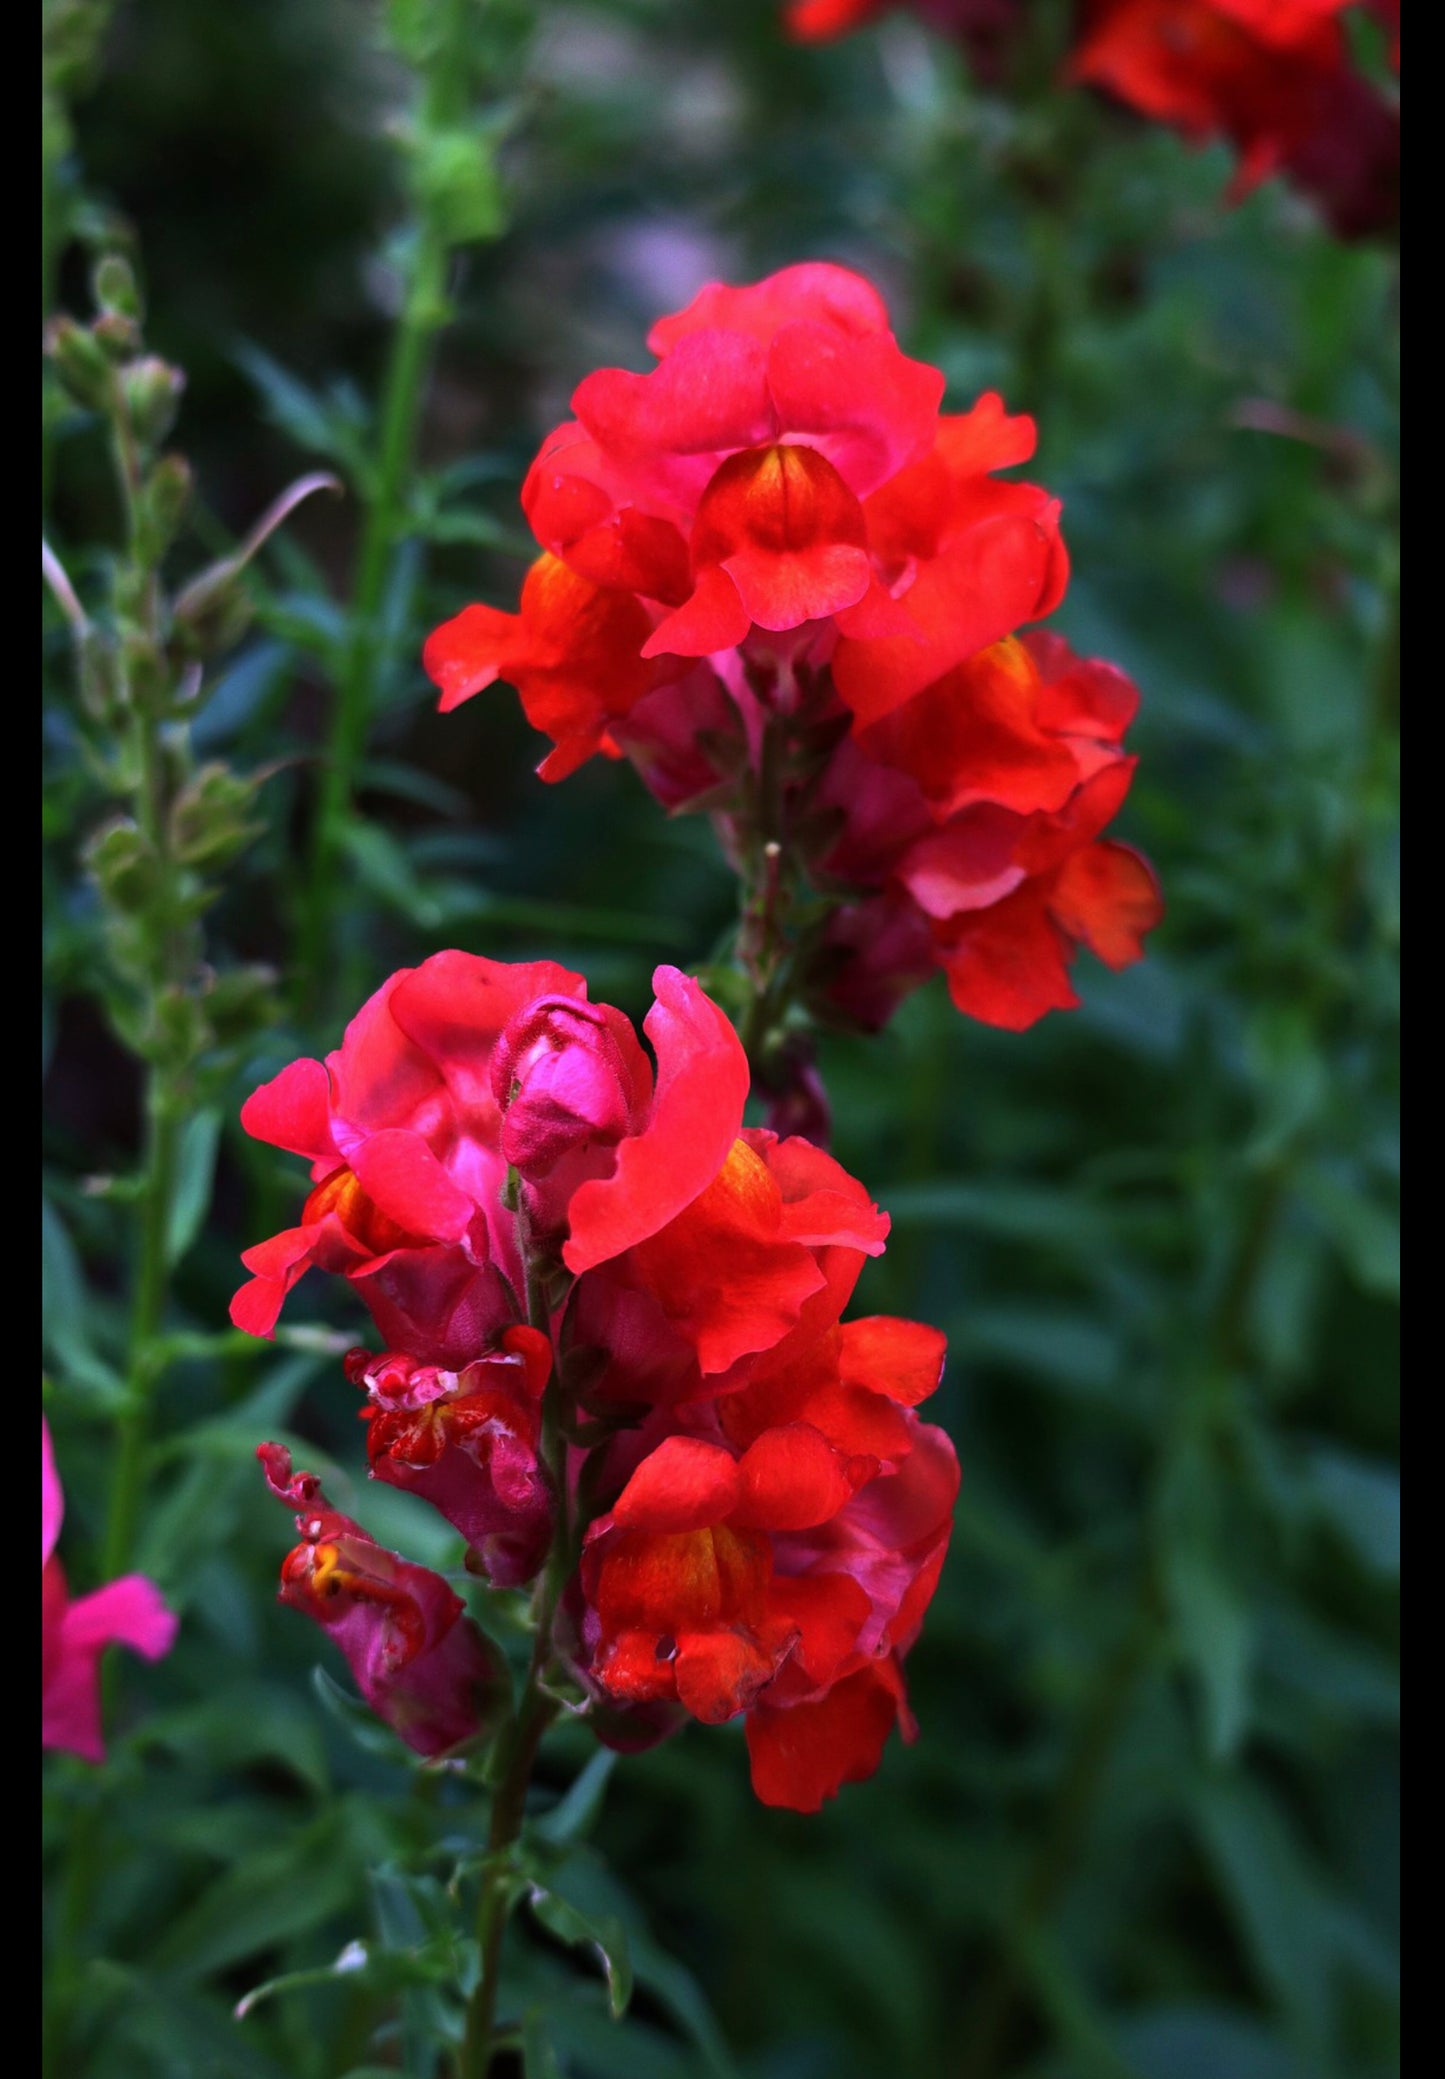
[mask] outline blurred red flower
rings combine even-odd
[[[1352,0],[1089,0],[1070,68],[1072,77],[1105,90],[1149,117],[1171,124],[1199,143],[1223,136],[1240,155],[1230,195],[1237,199],[1270,174],[1284,172],[1314,198],[1337,233],[1350,237],[1382,229],[1398,217],[1399,108],[1355,69],[1341,19]],[[1392,31],[1398,65],[1398,5],[1371,0],[1372,8]]]

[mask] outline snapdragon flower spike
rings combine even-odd
[[[710,1724],[745,1713],[754,1787],[764,1802],[812,1811],[844,1784],[873,1774],[892,1726],[915,1737],[901,1670],[944,1562],[958,1482],[957,1460],[945,1432],[920,1421],[912,1409],[938,1384],[943,1338],[918,1324],[876,1317],[836,1326],[757,1363],[744,1386],[709,1403],[677,1410],[674,1427],[636,1464],[611,1509],[588,1530],[581,1577],[585,1608],[581,1629],[591,1682],[612,1705],[650,1709],[671,1703]]]
[[[1344,18],[1352,0],[1090,0],[1070,66],[1071,77],[1100,88],[1149,118],[1169,124],[1197,143],[1225,137],[1239,154],[1230,196],[1237,200],[1273,173],[1282,172],[1312,196],[1338,235],[1352,237],[1385,229],[1398,217],[1399,107],[1354,69]],[[1398,66],[1398,4],[1371,6],[1394,34],[1394,62]]]
[[[178,1623],[153,1582],[138,1574],[124,1576],[85,1596],[72,1600],[56,1550],[64,1513],[64,1500],[47,1425],[42,1417],[42,1746],[68,1751],[96,1764],[105,1760],[100,1691],[100,1659],[108,1644],[122,1643],[152,1662],[165,1656],[173,1645]]]
[[[784,886],[803,884],[837,910],[793,969],[794,999],[818,1018],[878,1027],[908,992],[942,967],[963,1012],[1015,1030],[1076,1001],[1066,968],[1081,943],[1117,967],[1137,958],[1162,909],[1149,867],[1116,846],[1090,850],[1133,773],[1122,744],[1138,693],[1113,665],[1081,659],[1036,622],[1059,603],[1069,577],[1056,500],[1040,487],[1001,476],[1033,455],[1036,427],[990,392],[963,414],[940,413],[941,377],[901,355],[873,287],[844,269],[810,263],[741,289],[713,283],[648,335],[659,365],[646,375],[600,370],[577,389],[574,420],[548,438],[524,486],[523,503],[545,552],[525,586],[519,628],[502,641],[495,609],[473,607],[431,637],[426,659],[447,704],[508,671],[530,702],[531,671],[506,660],[571,652],[568,702],[547,709],[556,749],[542,773],[556,779],[588,748],[624,752],[665,808],[711,812],[729,862],[752,874],[761,836],[774,839]],[[774,1108],[768,1122],[826,1132],[827,1110],[806,1037],[764,1034],[757,1075]],[[597,1087],[538,1099],[574,1105],[626,1152],[637,1122],[597,1058]],[[518,1091],[518,1133],[550,1148],[537,1106]],[[604,607],[612,637],[593,645]]]
[[[500,1348],[456,1372],[421,1364],[405,1353],[350,1352],[346,1360],[347,1377],[367,1390],[367,1450],[372,1477],[418,1495],[436,1508],[466,1539],[472,1564],[498,1587],[516,1587],[531,1579],[541,1564],[553,1532],[554,1498],[539,1459],[542,1396],[551,1370],[551,1347],[546,1334],[521,1324],[504,1331]]]
[[[502,675],[518,685],[530,715],[555,741],[542,776],[560,779],[592,750],[626,749],[645,768],[659,694],[694,711],[710,697],[694,660],[766,662],[783,647],[812,669],[845,645],[839,688],[864,718],[907,697],[892,643],[918,650],[918,686],[1057,603],[1066,575],[1055,499],[1028,485],[996,482],[992,472],[1026,459],[1034,447],[1031,422],[1008,418],[992,396],[967,415],[940,417],[943,375],[901,353],[876,290],[839,266],[807,262],[742,289],[713,283],[648,335],[659,365],[644,375],[609,368],[588,376],[572,398],[576,417],[546,439],[523,487],[523,505],[543,553],[526,582],[519,616],[471,606],[429,638],[423,660],[449,708]]]
[[[466,1615],[460,1598],[439,1575],[380,1547],[358,1524],[330,1507],[314,1474],[293,1474],[289,1452],[277,1444],[262,1444],[257,1451],[271,1493],[295,1512],[300,1540],[282,1563],[279,1599],[321,1625],[341,1648],[367,1704],[416,1752],[430,1759],[448,1753],[491,1729],[507,1700],[507,1675],[501,1656]]]
[[[411,1338],[378,1354],[353,1350],[345,1370],[363,1392],[371,1475],[431,1503],[463,1537],[468,1568],[507,1588],[536,1576],[559,1535],[585,1533],[581,1566],[564,1586],[547,1646],[580,1683],[597,1737],[624,1749],[662,1738],[688,1714],[711,1723],[746,1712],[759,1795],[803,1810],[874,1769],[893,1724],[912,1736],[901,1671],[944,1556],[958,1471],[948,1440],[912,1412],[938,1381],[943,1339],[908,1322],[842,1320],[866,1257],[882,1252],[889,1224],[858,1181],[806,1139],[742,1125],[748,1075],[737,1034],[694,981],[661,967],[643,1045],[626,1021],[562,971],[445,954],[384,984],[326,1063],[295,1063],[247,1105],[247,1124],[313,1157],[321,1174],[295,1256],[346,1275],[381,1322],[400,1318],[404,1290]],[[497,1674],[491,1655],[441,1578],[380,1548],[274,1446],[261,1447],[270,1486],[296,1512],[301,1541],[284,1564],[282,1596],[334,1633],[371,1705],[421,1753],[442,1753],[485,1728]],[[237,1316],[271,1323],[277,1294],[244,1287]]]

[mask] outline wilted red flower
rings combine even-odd
[[[1149,117],[1171,124],[1199,143],[1227,137],[1240,155],[1231,195],[1237,199],[1270,174],[1285,172],[1314,197],[1337,232],[1348,237],[1390,225],[1398,214],[1399,108],[1354,69],[1341,20],[1352,0],[1090,0],[1069,70],[1074,78],[1105,89]],[[1398,7],[1373,6],[1395,33],[1398,64]]]
[[[551,1342],[540,1331],[520,1324],[503,1332],[498,1349],[454,1373],[403,1354],[375,1356],[364,1350],[352,1351],[346,1361],[347,1377],[367,1390],[368,1455],[372,1477],[415,1493],[438,1509],[463,1535],[480,1569],[499,1587],[517,1586],[533,1577],[544,1556],[552,1533],[553,1497],[539,1460],[541,1400],[551,1368]]]
[[[757,1364],[746,1384],[716,1400],[676,1411],[678,1425],[642,1458],[609,1511],[591,1524],[583,1562],[583,1639],[592,1678],[607,1698],[635,1707],[674,1703],[708,1724],[745,1712],[755,1788],[764,1802],[812,1811],[847,1782],[872,1774],[893,1723],[914,1737],[900,1668],[932,1594],[947,1546],[959,1470],[950,1440],[911,1411],[938,1384],[943,1337],[916,1324],[879,1318],[838,1326]]]
[[[137,1573],[122,1577],[77,1600],[70,1597],[62,1565],[55,1552],[64,1515],[64,1501],[47,1425],[42,1417],[42,1747],[63,1749],[97,1764],[104,1760],[99,1661],[108,1644],[122,1643],[151,1661],[163,1657],[173,1644],[178,1623],[153,1582]]]
[[[329,1507],[314,1474],[292,1474],[290,1454],[277,1444],[262,1444],[257,1450],[271,1493],[296,1512],[300,1541],[282,1563],[279,1599],[308,1616],[332,1635],[348,1662],[367,1703],[414,1751],[429,1757],[443,1754],[489,1729],[507,1696],[507,1674],[499,1653],[464,1614],[462,1601],[439,1575],[378,1546],[357,1523]]]

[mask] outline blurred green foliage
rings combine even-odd
[[[435,1994],[375,1967],[329,1972],[347,1943],[413,1950],[446,1904],[418,1857],[476,1822],[453,1778],[415,1772],[312,1690],[316,1636],[270,1603],[287,1520],[264,1495],[250,1454],[262,1434],[290,1440],[383,1539],[442,1566],[456,1559],[444,1526],[391,1490],[361,1490],[359,1437],[335,1355],[363,1326],[325,1291],[295,1311],[323,1328],[266,1348],[223,1333],[239,1247],[283,1223],[298,1177],[235,1128],[239,1099],[285,1060],[335,1043],[338,1009],[438,945],[579,964],[599,995],[640,1012],[655,960],[701,961],[731,918],[734,892],[699,822],[667,824],[627,769],[596,764],[558,790],[531,778],[537,746],[505,690],[438,719],[416,660],[424,631],[468,597],[511,604],[526,548],[515,489],[533,447],[591,366],[642,363],[645,325],[711,274],[744,279],[805,255],[843,259],[879,280],[909,350],[944,366],[955,406],[993,385],[1040,420],[1037,477],[1063,496],[1075,577],[1057,625],[1138,677],[1140,770],[1121,831],[1154,857],[1171,907],[1141,968],[1081,975],[1085,1006],[1018,1037],[964,1025],[935,983],[881,1040],[826,1045],[840,1156],[894,1215],[890,1253],[864,1275],[861,1304],[938,1321],[952,1348],[939,1408],[966,1470],[951,1560],[910,1672],[923,1738],[815,1820],[756,1807],[739,1738],[699,1728],[617,1768],[567,1878],[572,1912],[629,1925],[640,1990],[624,2033],[563,1912],[513,1943],[516,2002],[548,2010],[561,2068],[581,2079],[739,2073],[777,2079],[1384,2079],[1398,2067],[1397,780],[1396,267],[1388,252],[1337,244],[1278,186],[1225,213],[1225,163],[1076,96],[1006,105],[977,91],[957,54],[906,17],[823,51],[784,45],[773,0],[489,1],[502,179],[459,258],[387,595],[374,727],[346,845],[328,1014],[303,1023],[289,957],[327,693],[345,645],[356,500],[311,508],[266,550],[259,625],[192,728],[198,754],[266,770],[263,829],[208,919],[215,959],[272,962],[293,989],[283,1017],[184,1142],[176,1299],[138,1560],[182,1611],[181,1645],[162,1667],[116,1671],[110,1769],[47,1768],[52,1932],[83,1968],[77,2079],[337,2079],[348,2071],[425,2071]],[[86,252],[126,219],[140,240],[153,345],[190,373],[180,435],[202,488],[193,563],[225,550],[300,466],[365,473],[406,225],[406,176],[387,129],[408,84],[368,10],[334,0],[151,0],[114,9],[56,170],[58,303],[82,305]],[[73,1586],[95,1585],[138,1134],[136,1071],[97,1016],[98,913],[80,861],[100,800],[78,746],[58,619],[47,700],[47,1342]],[[79,586],[117,524],[94,425],[72,412],[55,427],[54,536]],[[66,1927],[68,1848],[89,1814],[105,1827],[105,1877],[86,1927]],[[541,1772],[559,1794],[587,1759],[586,1737],[562,1734]],[[230,2016],[261,1981],[308,1970],[318,1979]]]

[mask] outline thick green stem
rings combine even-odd
[[[451,241],[435,209],[416,225],[405,298],[385,379],[374,474],[367,493],[351,607],[349,637],[337,683],[311,838],[311,855],[299,946],[300,982],[304,1002],[313,1013],[320,1006],[326,977],[336,972],[329,952],[344,836],[371,723],[382,652],[380,620],[393,553],[402,530],[433,340],[446,320],[446,273]],[[467,60],[468,0],[446,0],[443,23],[430,63],[424,92],[424,120],[431,125],[458,119],[464,108],[469,70]]]

